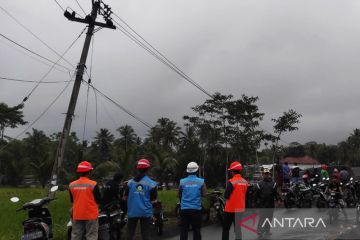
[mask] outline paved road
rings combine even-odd
[[[360,239],[360,224],[359,227],[355,224],[355,213],[354,209],[347,209],[349,221],[345,223],[344,217],[340,216],[339,220],[335,223],[330,224],[328,220],[328,216],[326,212],[319,213],[316,209],[299,209],[291,211],[284,209],[277,209],[274,215],[277,219],[286,218],[296,218],[313,217],[316,219],[322,218],[325,224],[325,227],[321,225],[319,228],[305,228],[299,227],[299,224],[294,228],[285,224],[285,227],[277,227],[272,230],[272,236],[266,238],[269,239],[279,240],[286,239],[290,240],[301,239],[321,240],[328,239]],[[202,228],[202,239],[209,240],[221,240],[221,226],[212,225]],[[250,230],[242,228],[242,235],[244,240],[252,240],[259,239],[257,235]],[[250,227],[256,228],[257,224],[253,225],[251,220],[243,223]],[[235,235],[232,228],[230,232],[230,239],[235,239]],[[168,238],[168,240],[179,240],[179,236]],[[193,240],[191,231],[189,234],[189,240]]]

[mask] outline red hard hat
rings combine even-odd
[[[145,159],[140,159],[137,164],[137,169],[143,169],[150,168],[151,164],[150,164],[149,160]]]
[[[77,172],[88,172],[92,170],[93,170],[93,168],[91,164],[92,163],[90,163],[87,161],[83,161],[79,163],[77,168]]]
[[[240,162],[233,162],[232,164],[231,162],[230,168],[227,170],[234,170],[241,171],[243,168]]]
[[[325,170],[329,167],[325,164],[323,164],[322,167],[323,170]]]

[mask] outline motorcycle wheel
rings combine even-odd
[[[163,222],[161,220],[157,220],[155,225],[157,234],[160,236],[164,235],[163,234]]]
[[[72,227],[68,228],[67,233],[67,240],[71,240],[71,238],[72,228],[70,228]]]
[[[175,215],[178,220],[182,219],[181,218],[180,213],[180,205],[177,205],[175,209]]]

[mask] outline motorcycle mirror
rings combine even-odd
[[[351,182],[353,179],[353,177],[351,177],[350,180]]]
[[[55,186],[51,187],[50,192],[56,192],[58,190],[58,186],[56,184]]]
[[[13,197],[9,200],[14,203],[19,202],[20,199],[17,197]]]

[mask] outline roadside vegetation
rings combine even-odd
[[[47,192],[43,189],[19,188],[0,188],[0,206],[1,210],[0,219],[0,240],[17,240],[21,238],[22,230],[22,221],[27,219],[27,212],[23,211],[16,212],[16,209],[20,208],[22,204],[37,198],[41,198],[45,196]],[[71,206],[68,191],[60,191],[56,193],[56,200],[50,203],[49,206],[53,219],[54,235],[54,240],[62,240],[66,239],[66,225],[69,220]],[[163,202],[165,209],[165,215],[170,218],[174,218],[175,210],[178,199],[176,190],[168,190],[166,191],[159,191],[159,199]],[[16,203],[10,202],[10,198],[14,196],[20,197],[20,202]]]

